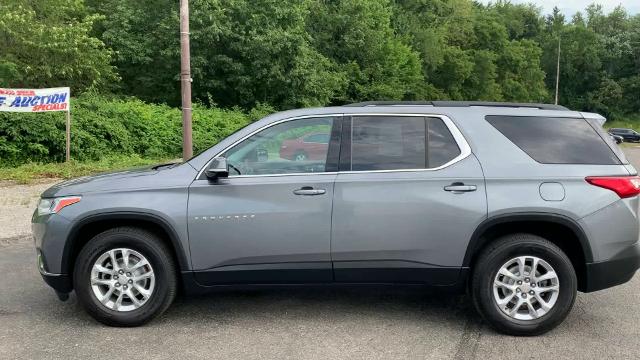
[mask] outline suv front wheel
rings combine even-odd
[[[177,287],[176,269],[168,249],[156,235],[143,229],[127,227],[121,227],[108,230],[97,235],[84,246],[76,260],[73,281],[78,300],[91,316],[102,323],[112,326],[137,326],[145,323],[164,312],[175,298]]]
[[[480,255],[473,271],[471,291],[476,308],[486,321],[498,331],[512,335],[539,335],[552,329],[562,322],[571,310],[577,294],[577,278],[571,262],[559,247],[545,239],[531,234],[512,234],[492,242]]]

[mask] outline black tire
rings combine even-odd
[[[471,282],[471,293],[476,309],[489,324],[498,331],[505,334],[519,336],[529,336],[540,335],[553,329],[564,320],[572,308],[577,294],[577,280],[574,268],[570,260],[559,247],[545,239],[531,234],[513,234],[501,238],[489,244],[481,253],[474,267]],[[534,320],[521,320],[510,317],[501,310],[494,299],[493,288],[494,279],[502,266],[510,260],[520,256],[535,256],[547,262],[557,273],[560,286],[557,300],[554,306],[544,315]]]
[[[73,279],[74,287],[79,302],[90,315],[98,321],[108,326],[129,327],[142,325],[165,312],[174,300],[177,292],[177,276],[176,267],[171,256],[171,252],[157,236],[150,232],[142,229],[130,227],[121,227],[111,229],[99,234],[92,239],[83,247],[76,260]],[[155,287],[151,296],[140,308],[126,312],[118,312],[108,308],[100,303],[92,291],[90,278],[92,267],[99,256],[109,250],[124,247],[137,251],[149,261],[155,276]]]

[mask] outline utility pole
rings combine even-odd
[[[557,106],[558,102],[559,85],[560,71],[560,63],[561,43],[561,39],[562,38],[558,37],[558,41],[557,62],[557,69],[556,78],[555,99],[555,103]]]
[[[192,132],[192,112],[191,89],[190,52],[189,29],[189,7],[188,0],[180,0],[180,33],[181,55],[181,70],[180,74],[181,82],[182,112],[183,134],[183,160],[185,161],[192,157],[193,153]]]

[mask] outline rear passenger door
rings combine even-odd
[[[401,115],[356,115],[344,120],[339,171],[334,190],[331,248],[335,282],[372,282],[377,283],[396,282],[441,285],[457,281],[468,241],[476,227],[486,216],[487,211],[483,173],[467,142],[451,120],[443,116]]]

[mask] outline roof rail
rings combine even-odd
[[[343,106],[352,107],[385,106],[423,106],[446,107],[468,107],[475,106],[498,107],[505,107],[516,108],[520,107],[531,108],[536,108],[544,110],[570,110],[565,107],[560,105],[536,103],[523,103],[501,102],[471,101],[369,101],[345,105]]]

